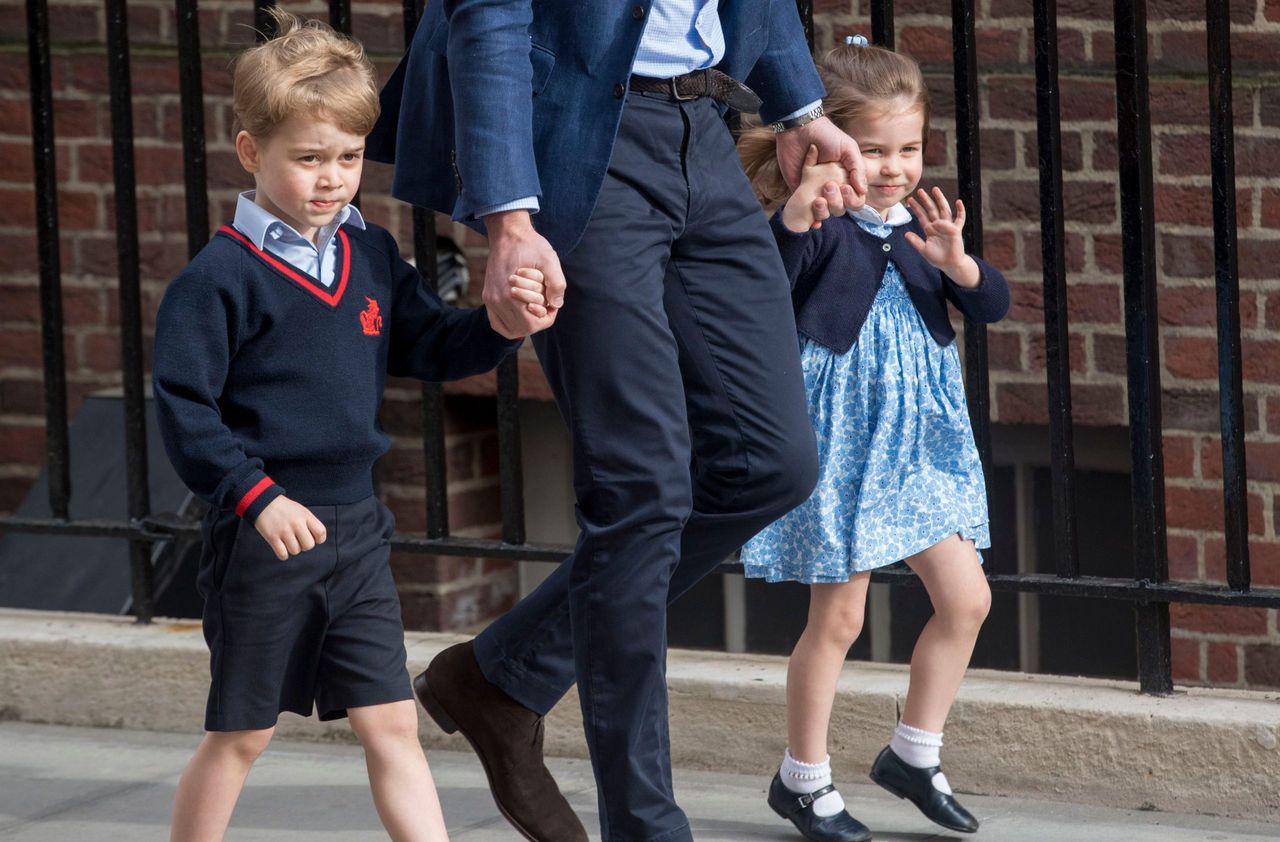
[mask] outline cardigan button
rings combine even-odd
[[[887,253],[891,251],[891,244],[887,243],[882,243],[882,250]]]
[[[642,20],[645,15],[645,8],[641,5],[634,5],[631,11],[633,19],[638,20]]]
[[[622,98],[626,92],[626,86],[620,82],[616,82],[613,88],[613,95],[617,98]]]

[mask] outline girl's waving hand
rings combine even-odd
[[[962,232],[966,217],[963,202],[956,200],[954,212],[940,188],[934,187],[931,194],[922,188],[917,190],[915,196],[908,197],[906,202],[923,227],[926,236],[923,240],[913,232],[905,232],[905,239],[932,265],[943,272],[959,285],[968,287],[976,286],[980,279],[980,272],[976,264],[965,252]]]

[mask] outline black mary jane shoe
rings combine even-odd
[[[946,828],[963,833],[976,833],[980,823],[950,795],[934,788],[933,779],[941,767],[919,768],[911,766],[898,757],[889,747],[885,747],[877,758],[870,771],[870,778],[885,789],[901,798],[911,801],[927,818]]]
[[[768,804],[779,816],[790,821],[807,841],[814,842],[869,842],[872,837],[868,828],[856,820],[846,811],[827,817],[818,817],[813,810],[813,802],[836,789],[832,784],[811,793],[800,794],[788,790],[781,781],[780,774],[775,774],[768,792]]]

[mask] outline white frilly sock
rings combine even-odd
[[[940,766],[940,751],[943,744],[941,732],[931,732],[904,724],[900,722],[895,729],[889,745],[890,749],[902,760],[910,766],[923,769]],[[952,791],[943,773],[939,771],[932,778],[933,787],[944,793],[950,795]]]
[[[780,771],[780,777],[783,784],[788,790],[800,794],[814,792],[832,783],[832,774],[829,755],[820,763],[805,763],[795,759],[788,748],[785,752]],[[816,800],[813,804],[814,813],[820,817],[827,817],[836,815],[845,809],[845,805],[838,791],[832,791]]]

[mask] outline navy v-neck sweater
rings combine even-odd
[[[345,226],[339,229],[337,273],[331,288],[254,245],[236,230],[225,225],[167,288],[157,316],[153,378],[159,426],[166,450],[181,479],[197,494],[218,508],[232,509],[251,522],[281,493],[305,505],[351,503],[373,494],[372,466],[390,445],[377,420],[386,374],[443,382],[487,371],[520,345],[493,332],[484,309],[457,309],[444,304],[422,284],[417,270],[400,257],[394,239],[386,230],[371,224],[366,230]]]

